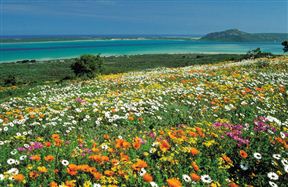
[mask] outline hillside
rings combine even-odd
[[[288,58],[283,56],[275,58],[266,58],[236,62],[224,62],[217,64],[196,65],[176,68],[162,68],[107,75],[102,75],[97,79],[59,84],[43,84],[30,89],[29,92],[0,103],[0,130],[1,134],[0,145],[1,151],[0,186],[97,186],[160,186],[239,186],[266,186],[271,183],[283,187],[287,178],[287,139],[288,113],[287,109],[288,69]]]
[[[288,39],[288,33],[249,33],[241,31],[237,29],[229,29],[231,30],[227,30],[220,32],[216,32],[210,33],[200,38],[200,40],[211,41],[220,41],[239,42],[253,42],[260,41],[258,42],[264,41],[262,42],[269,41],[281,42]]]

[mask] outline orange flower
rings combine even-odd
[[[245,159],[249,156],[248,155],[244,150],[240,150],[240,156]]]
[[[125,162],[129,161],[129,156],[124,154],[125,153],[120,153],[121,161]]]
[[[33,155],[29,158],[32,160],[37,161],[41,160],[41,157],[38,155]]]
[[[197,164],[195,163],[197,162],[192,162],[192,164],[191,164],[193,168],[196,172],[199,171],[199,168]]]
[[[133,142],[133,145],[134,149],[138,150],[141,146],[141,143],[139,142]]]
[[[190,131],[188,134],[193,137],[197,137],[199,135],[197,133]]]
[[[116,165],[120,162],[116,159],[112,159],[111,162],[113,165]]]
[[[104,134],[103,137],[104,139],[108,140],[110,138],[108,134]]]
[[[77,174],[78,166],[74,164],[69,164],[67,169],[67,173],[73,176]]]
[[[23,174],[16,174],[18,175],[14,175],[13,177],[15,181],[22,182],[25,178]]]
[[[170,178],[172,179],[167,179],[168,186],[171,187],[180,187],[183,185],[181,183],[178,179],[174,178]]]
[[[148,173],[144,174],[143,179],[145,182],[152,182],[153,181],[153,177],[149,174]]]
[[[137,151],[141,146],[141,139],[139,137],[135,137],[137,138],[134,138],[133,146]]]
[[[36,172],[34,171],[30,171],[32,172],[29,172],[29,177],[33,179],[35,179],[40,175]]]
[[[194,156],[200,153],[199,150],[193,147],[193,149],[192,147],[190,151],[193,156]]]
[[[53,140],[58,139],[60,138],[60,135],[58,134],[52,134],[52,139],[55,139]]]
[[[98,172],[93,172],[92,174],[96,180],[99,180],[102,176],[102,174]]]
[[[129,121],[133,121],[134,119],[134,117],[133,116],[129,116],[128,119]]]
[[[66,181],[65,184],[66,186],[71,187],[75,187],[76,186],[75,182],[76,184],[76,180],[69,180],[71,181]]]
[[[44,160],[49,162],[54,160],[54,156],[50,155],[48,155],[44,157]]]
[[[223,160],[225,160],[228,164],[232,164],[234,162],[226,155],[224,155],[222,156]]]
[[[90,170],[90,169],[89,165],[85,164],[86,165],[79,165],[78,164],[77,169],[82,171],[85,172],[89,172]]]
[[[51,142],[44,142],[44,144],[46,147],[50,147],[51,146]]]
[[[93,155],[89,156],[89,159],[95,161],[99,163],[102,161],[101,156],[102,155]]]
[[[109,161],[109,157],[107,156],[102,156],[101,159],[103,162],[108,162]]]
[[[206,136],[205,135],[200,127],[195,127],[195,128],[197,132],[202,138]]]
[[[237,183],[232,182],[227,185],[230,187],[238,187],[240,185],[235,184]]]
[[[114,172],[110,170],[108,170],[104,171],[104,173],[105,175],[110,177],[114,175]]]
[[[58,184],[56,182],[52,181],[51,183],[50,181],[49,187],[58,187]]]
[[[130,147],[130,143],[125,141],[126,140],[120,139],[116,139],[116,148],[121,148],[126,149]]]
[[[190,175],[192,180],[196,182],[197,182],[198,180],[199,182],[201,177],[195,173],[191,173]]]
[[[133,164],[132,167],[133,169],[139,171],[139,170],[148,166],[146,162],[142,160],[138,160],[137,163]]]
[[[100,149],[96,147],[93,147],[92,150],[92,152],[96,153],[100,151]]]
[[[171,146],[170,145],[167,140],[163,140],[161,141],[160,142],[160,147],[161,151],[165,152],[170,149]]]

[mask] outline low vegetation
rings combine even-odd
[[[76,59],[68,59],[64,60],[53,60],[45,62],[27,63],[0,63],[0,101],[8,98],[26,93],[28,89],[37,85],[49,82],[56,83],[62,83],[66,80],[72,80],[76,78],[71,66],[71,65],[76,63]],[[222,61],[236,61],[242,58],[244,55],[230,54],[217,54],[213,55],[201,54],[159,54],[157,55],[143,55],[102,57],[103,62],[102,69],[103,69],[102,74],[112,74],[156,68],[169,67],[181,67],[193,65],[218,63]],[[16,80],[16,86],[5,88],[8,84],[5,84],[5,81],[14,76]]]
[[[154,187],[167,186],[171,187],[192,186],[227,186],[231,187],[242,186],[261,186],[284,187],[287,181],[288,163],[287,153],[288,107],[287,103],[288,85],[288,58],[284,57],[251,59],[242,61],[174,68],[161,68],[100,76],[96,79],[82,81],[76,80],[67,84],[45,84],[33,87],[26,93],[0,103],[0,145],[1,151],[0,186],[72,186],[150,186]]]

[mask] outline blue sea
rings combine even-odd
[[[9,62],[27,59],[45,60],[52,59],[59,59],[77,57],[83,54],[100,54],[105,56],[114,55],[124,55],[147,54],[155,54],[170,53],[170,54],[181,53],[236,53],[240,54],[259,47],[262,51],[269,52],[276,54],[281,54],[283,53],[281,44],[274,42],[214,42],[180,39],[106,39],[90,39],[92,40],[58,41],[10,43],[0,43],[0,62]]]

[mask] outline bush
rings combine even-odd
[[[10,75],[5,79],[4,80],[4,85],[7,86],[13,86],[17,84],[17,81],[15,76],[11,75]]]
[[[256,49],[248,51],[244,57],[242,58],[245,59],[254,59],[258,58],[267,57],[273,56],[273,54],[271,53],[266,52],[262,52],[260,48],[256,48]]]
[[[103,62],[103,61],[99,54],[96,56],[92,55],[83,55],[79,58],[77,58],[75,63],[71,65],[71,68],[77,77],[84,77],[93,78],[98,74],[100,74],[103,70],[103,66],[102,68]]]
[[[288,52],[288,41],[284,41],[281,43],[284,47],[283,48],[284,53],[287,52]]]

